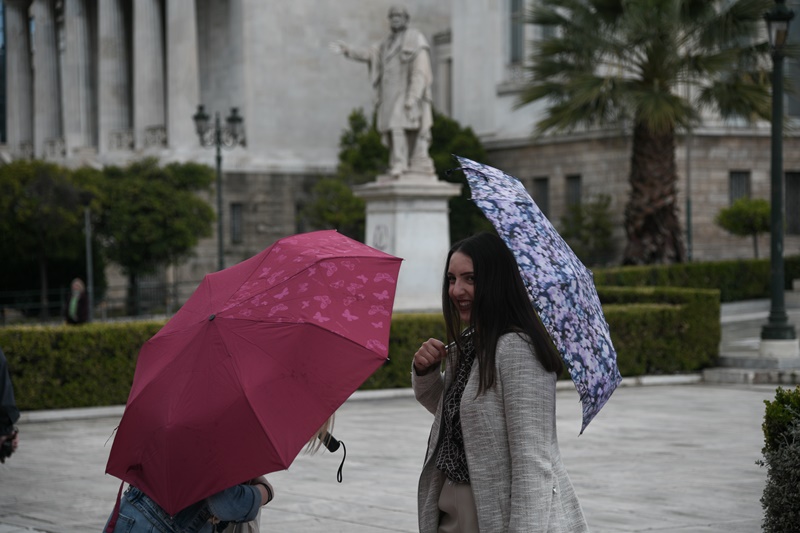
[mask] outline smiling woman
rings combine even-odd
[[[414,356],[412,383],[418,401],[435,416],[419,484],[418,503],[419,528],[422,533],[496,531],[560,531],[581,532],[587,529],[583,514],[560,456],[555,425],[555,382],[564,365],[531,305],[513,254],[496,234],[482,233],[454,244],[448,255],[441,300],[450,344],[434,338],[424,342]],[[446,359],[445,372],[436,371]]]
[[[452,303],[456,306],[461,319],[465,323],[469,323],[470,319],[474,294],[474,282],[473,263],[470,257],[460,252],[456,252],[451,257],[447,274],[447,278],[449,285],[448,294]]]

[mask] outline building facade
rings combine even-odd
[[[222,167],[225,265],[233,264],[256,253],[284,235],[307,230],[297,216],[315,180],[336,170],[339,137],[353,109],[371,110],[375,100],[366,67],[332,53],[330,43],[339,40],[361,47],[381,41],[389,32],[387,16],[392,0],[340,0],[336,2],[257,0],[0,0],[3,16],[0,37],[5,113],[0,141],[0,162],[22,157],[43,158],[70,166],[122,164],[152,155],[164,162],[196,160],[214,166],[214,150],[200,146],[192,119],[198,105],[224,119],[235,106],[243,118],[246,144],[224,152]],[[426,35],[432,47],[435,107],[476,132],[488,150],[491,163],[520,178],[556,226],[570,204],[601,194],[610,195],[618,258],[624,248],[623,212],[629,188],[630,133],[618,130],[532,138],[532,127],[544,112],[543,102],[518,108],[515,103],[526,80],[526,63],[532,42],[545,36],[542,29],[522,22],[531,0],[406,0],[412,24]],[[770,131],[767,122],[750,126],[708,118],[701,128],[678,140],[679,196],[685,235],[694,261],[753,256],[751,239],[730,236],[712,222],[717,212],[742,195],[769,199]],[[784,145],[787,213],[786,253],[800,253],[800,138],[790,132]],[[198,281],[217,266],[217,235],[200,242],[195,258],[169,271],[176,281]],[[800,116],[798,100],[788,99],[786,108],[792,117]],[[787,63],[787,74],[800,80],[796,63]],[[761,238],[762,258],[768,255],[769,237]],[[792,25],[792,40],[800,38],[800,24]],[[788,2],[800,14],[800,1]]]
[[[526,79],[526,66],[533,42],[546,36],[544,28],[523,23],[524,14],[534,0],[453,0],[449,45],[450,57],[439,59],[451,66],[449,82],[453,88],[451,99],[452,116],[463,124],[471,126],[484,143],[493,164],[523,181],[533,197],[557,227],[569,204],[604,194],[611,196],[611,214],[615,230],[616,256],[620,260],[625,245],[624,210],[630,188],[628,183],[631,151],[631,132],[623,130],[607,130],[567,135],[549,135],[533,138],[533,126],[544,114],[544,103],[540,101],[517,109],[516,104]],[[678,193],[685,241],[692,260],[706,260],[753,257],[752,239],[731,236],[713,222],[716,214],[741,196],[770,199],[770,124],[766,122],[748,125],[707,115],[703,124],[689,135],[681,134],[676,141],[676,160],[679,171]],[[786,225],[784,248],[786,254],[800,254],[800,134],[790,128],[784,139],[785,198]],[[787,96],[784,108],[795,126],[800,115],[800,98]],[[785,71],[796,87],[800,86],[800,62],[787,59]],[[760,257],[769,257],[769,234],[759,238]],[[790,41],[800,42],[800,25],[796,19],[790,29]],[[800,15],[800,1],[790,0],[786,4]]]
[[[305,0],[1,0],[5,49],[6,139],[0,147],[0,159],[39,157],[69,166],[122,164],[151,155],[165,162],[193,160],[215,166],[215,150],[201,147],[192,117],[201,103],[212,117],[219,113],[223,122],[233,106],[244,119],[245,145],[224,151],[222,167],[225,265],[234,264],[265,248],[279,238],[305,229],[297,216],[312,184],[321,176],[333,174],[337,165],[339,138],[353,109],[362,108],[369,114],[375,101],[368,68],[334,53],[329,45],[338,39],[365,48],[388,36],[390,0],[321,2]],[[414,0],[405,2],[413,25],[431,39],[450,25],[448,3]],[[217,235],[200,243],[195,258],[173,271],[178,280],[197,280],[217,267]]]

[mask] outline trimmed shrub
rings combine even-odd
[[[718,289],[720,293],[720,302],[727,302],[770,297],[770,259],[738,260],[688,263],[667,265],[634,266],[593,269],[595,283],[599,286],[647,286],[678,287],[704,289]],[[784,265],[786,290],[791,290],[792,279],[800,279],[800,256],[785,257]]]
[[[604,313],[609,324],[613,343],[618,353],[618,364],[622,375],[667,374],[698,371],[714,365],[718,357],[721,336],[719,291],[691,289],[675,287],[614,287],[602,286],[597,288],[598,295],[603,305]]]
[[[164,325],[164,320],[116,323],[93,323],[76,327],[66,326],[11,326],[0,328],[0,344],[8,359],[17,402],[21,410],[53,409],[92,406],[120,405],[127,402],[140,347]],[[717,291],[699,291],[675,288],[623,288],[601,287],[599,292],[622,374],[626,376],[698,371],[713,362],[719,340],[719,305]],[[441,314],[398,314],[392,316],[388,361],[364,382],[360,389],[409,388],[412,359],[421,342],[429,338],[445,338],[445,326]]]
[[[763,426],[765,445],[762,451],[764,459],[756,463],[767,468],[767,480],[761,501],[764,510],[763,531],[767,533],[785,533],[800,532],[800,386],[793,391],[787,391],[779,387],[774,401],[765,401],[766,409]]]
[[[769,232],[771,223],[770,218],[770,204],[766,199],[743,197],[735,201],[731,206],[721,209],[715,217],[715,223],[734,235],[745,237],[751,236],[753,245],[755,258],[759,258],[758,247],[758,236],[763,233]]]
[[[393,314],[389,342],[389,357],[385,364],[366,380],[360,389],[365,390],[391,388],[403,388],[410,387],[411,367],[414,355],[422,342],[430,338],[444,339],[446,335],[444,319],[440,314]]]
[[[777,449],[785,440],[790,428],[791,422],[800,418],[800,385],[794,390],[788,390],[778,387],[774,401],[765,401],[766,408],[764,420],[762,427],[765,439],[764,451],[771,451]]]
[[[0,328],[0,343],[7,358],[19,410],[31,410],[113,405],[125,404],[132,382],[138,353],[143,343],[155,334],[164,325],[163,321],[100,324],[96,323],[79,326],[24,326]]]

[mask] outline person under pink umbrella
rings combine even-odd
[[[131,485],[121,498],[108,520],[103,533],[171,533],[178,531],[185,533],[207,533],[228,531],[228,527],[233,524],[253,521],[257,518],[260,508],[273,500],[275,491],[264,475],[228,488],[189,506],[174,515],[169,514],[144,492]],[[306,451],[314,454],[330,438],[334,417],[332,416],[309,441]]]

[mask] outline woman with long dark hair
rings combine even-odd
[[[417,400],[435,416],[420,481],[418,499],[420,533],[471,532],[559,532],[580,533],[588,530],[579,502],[560,457],[555,424],[555,383],[564,365],[530,302],[513,255],[498,235],[482,233],[457,242],[448,252],[442,294],[443,311],[447,330],[447,344],[435,338],[424,342],[413,358],[412,383]]]

